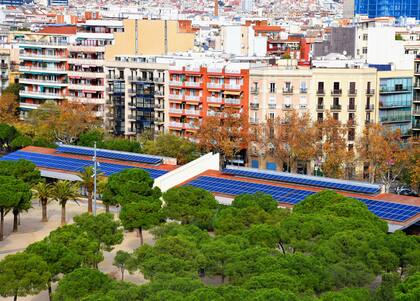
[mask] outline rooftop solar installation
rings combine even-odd
[[[186,184],[205,189],[214,193],[218,193],[230,195],[251,194],[258,192],[262,192],[270,195],[277,201],[294,205],[305,199],[306,197],[315,193],[315,192],[290,188],[276,186],[272,185],[255,183],[205,176],[201,176]],[[358,200],[366,204],[369,210],[380,218],[400,222],[405,221],[420,213],[420,206],[415,206],[369,199],[359,198]]]
[[[97,157],[119,160],[150,164],[156,165],[161,163],[163,159],[160,157],[148,155],[138,154],[126,152],[117,151],[101,149],[97,149],[96,153]],[[94,154],[94,148],[65,145],[60,144],[56,150],[62,153],[67,153],[80,155],[93,156]]]
[[[300,185],[304,185],[320,187],[330,189],[354,192],[366,194],[376,194],[380,192],[380,185],[351,181],[347,181],[335,179],[303,175],[272,171],[255,169],[256,168],[248,168],[229,166],[223,169],[223,173],[239,176],[253,178],[275,181],[291,183]]]
[[[21,151],[17,151],[4,156],[0,160],[4,161],[7,160],[15,160],[24,159],[33,162],[36,166],[41,167],[62,170],[72,172],[81,172],[85,167],[93,165],[93,162],[89,160],[61,157],[52,155],[28,152]],[[111,163],[99,162],[99,171],[103,173],[107,176],[121,171],[126,169],[133,168],[138,168],[133,166],[118,164]],[[147,168],[140,168],[148,172],[152,178],[156,178],[166,173],[166,171],[162,170],[158,170]]]

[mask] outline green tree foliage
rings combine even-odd
[[[79,140],[77,141],[77,145],[89,147],[93,147],[95,142],[97,143],[97,147],[101,146],[102,148],[102,143],[104,139],[104,134],[101,130],[97,129],[94,129],[83,133],[79,136]]]
[[[14,126],[4,123],[0,123],[0,151],[10,151],[11,149],[11,142],[19,135],[17,130]]]
[[[160,222],[161,216],[161,207],[162,203],[160,199],[146,198],[140,198],[134,202],[128,203],[123,205],[119,215],[119,217],[125,229],[132,230],[137,228],[139,232],[140,242],[143,246],[143,229],[147,230],[156,225]]]
[[[395,294],[395,299],[398,301],[415,301],[420,299],[420,273],[418,272],[406,278],[401,284],[396,287]]]
[[[123,232],[118,221],[115,221],[113,215],[109,213],[102,213],[95,216],[94,216],[87,213],[73,217],[75,226],[79,228],[83,232],[87,234],[90,238],[98,242],[101,250],[111,251],[113,246],[121,243],[123,239]]]
[[[23,253],[17,253],[17,254],[5,256],[5,259],[0,262],[0,295],[4,297],[12,296],[16,301],[18,296],[24,296],[36,294],[47,288],[47,284],[50,277],[47,264],[38,255]]]
[[[235,198],[232,203],[232,206],[240,209],[250,207],[258,207],[262,209],[267,212],[269,212],[273,211],[277,209],[278,205],[277,201],[273,199],[271,195],[269,195],[262,193],[258,192],[254,194],[246,194],[240,195]]]
[[[10,144],[10,148],[13,150],[17,150],[30,145],[33,143],[32,138],[26,135],[19,135],[13,139]]]
[[[69,200],[76,200],[79,196],[79,184],[69,181],[63,180],[59,180],[53,184],[51,188],[51,194],[52,198],[60,204],[61,208],[61,225],[66,225],[66,205]]]
[[[41,181],[41,177],[40,172],[32,162],[22,159],[15,161],[0,161],[0,175],[12,176],[23,181],[31,186]]]
[[[79,268],[70,273],[65,275],[58,285],[57,290],[53,294],[53,300],[62,301],[60,300],[73,301],[71,300],[77,301],[82,299],[83,297],[96,292],[106,291],[110,289],[112,284],[112,280],[109,277],[95,269],[83,268]]]
[[[7,88],[3,90],[3,94],[12,94],[17,98],[19,98],[19,91],[20,91],[22,87],[21,84],[17,83],[10,83]]]
[[[40,182],[33,186],[32,190],[34,193],[34,198],[37,198],[42,208],[42,222],[48,222],[47,206],[50,200],[51,194],[51,186],[44,181],[40,181]]]
[[[120,250],[118,250],[114,258],[113,265],[117,267],[120,270],[121,274],[121,280],[124,281],[124,275],[127,265],[131,258],[131,255],[127,252]]]
[[[164,193],[163,197],[165,204],[164,209],[164,213],[166,217],[179,221],[183,224],[194,224],[202,228],[209,228],[211,224],[211,221],[218,204],[213,195],[208,191],[198,188],[190,186],[182,186],[173,188]]]
[[[78,175],[81,179],[80,186],[86,190],[88,202],[88,213],[92,213],[93,209],[92,205],[92,201],[94,190],[94,170],[93,166],[87,166]],[[97,177],[100,178],[104,175],[103,174],[97,171]]]
[[[150,140],[146,141],[143,148],[143,152],[148,154],[157,155],[176,158],[178,164],[185,164],[195,159],[199,156],[196,146],[194,143],[182,137],[176,136],[172,134],[162,134],[157,136],[155,140]]]

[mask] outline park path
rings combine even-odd
[[[9,254],[13,254],[24,250],[31,243],[41,240],[45,237],[53,230],[60,226],[61,210],[59,205],[55,202],[50,203],[48,209],[48,216],[49,220],[46,224],[41,222],[41,208],[38,202],[33,202],[33,207],[28,212],[21,214],[21,224],[17,233],[12,233],[12,215],[8,214],[5,219],[4,240],[0,242],[0,260]],[[104,252],[104,261],[99,264],[99,269],[105,273],[116,279],[120,279],[120,273],[118,269],[112,265],[115,254],[119,250],[131,252],[140,246],[140,241],[136,232],[125,232],[123,242],[115,247],[111,252]],[[71,223],[74,216],[86,212],[86,205],[83,201],[78,204],[74,202],[69,202],[66,207],[67,209],[67,222]],[[48,300],[47,292],[44,291],[37,295],[17,298],[21,301],[41,301]],[[140,273],[130,275],[127,271],[125,275],[125,280],[138,284],[147,282]],[[153,237],[145,230],[144,235],[145,243],[153,244]],[[0,297],[0,301],[12,301],[13,297],[7,298]],[[104,211],[102,206],[98,206],[99,213]]]

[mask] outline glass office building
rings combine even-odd
[[[411,17],[420,20],[420,0],[354,0],[355,2],[354,10],[355,14],[367,15],[371,18],[387,16],[390,16],[398,18],[401,17]]]

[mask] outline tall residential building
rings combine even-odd
[[[413,133],[413,137],[418,138],[420,138],[420,55],[417,55],[416,60],[415,58],[414,74],[415,78],[414,79],[414,86],[413,107],[413,122],[412,127]]]
[[[184,66],[169,67],[169,106],[168,110],[169,118],[169,131],[182,136],[188,136],[197,130],[202,119],[206,116],[222,116],[223,112],[225,108],[231,108],[248,115],[249,91],[249,69],[242,68],[242,64],[226,64],[220,63],[213,66],[205,66],[198,64],[192,64]]]
[[[166,104],[167,100],[168,68],[167,64],[158,63],[154,60],[150,58],[133,56],[120,56],[111,61],[106,61],[105,66],[106,80],[105,85],[106,89],[107,105],[106,122],[105,127],[109,129],[112,133],[117,135],[132,136],[148,131],[153,134],[163,132],[164,128]]]
[[[68,0],[48,0],[48,6],[68,6]]]
[[[6,50],[0,50],[0,94],[1,96],[3,90],[7,88],[9,84],[9,79],[10,73],[9,75],[10,69],[10,53]]]
[[[354,8],[355,14],[366,15],[370,18],[383,17],[389,16],[398,18],[401,17],[411,17],[420,20],[420,4],[418,0],[354,0],[355,2]]]
[[[411,115],[413,95],[413,72],[411,71],[378,71],[378,78],[379,100],[379,122],[393,130],[400,129],[402,137],[411,135],[412,121],[412,115]]]

